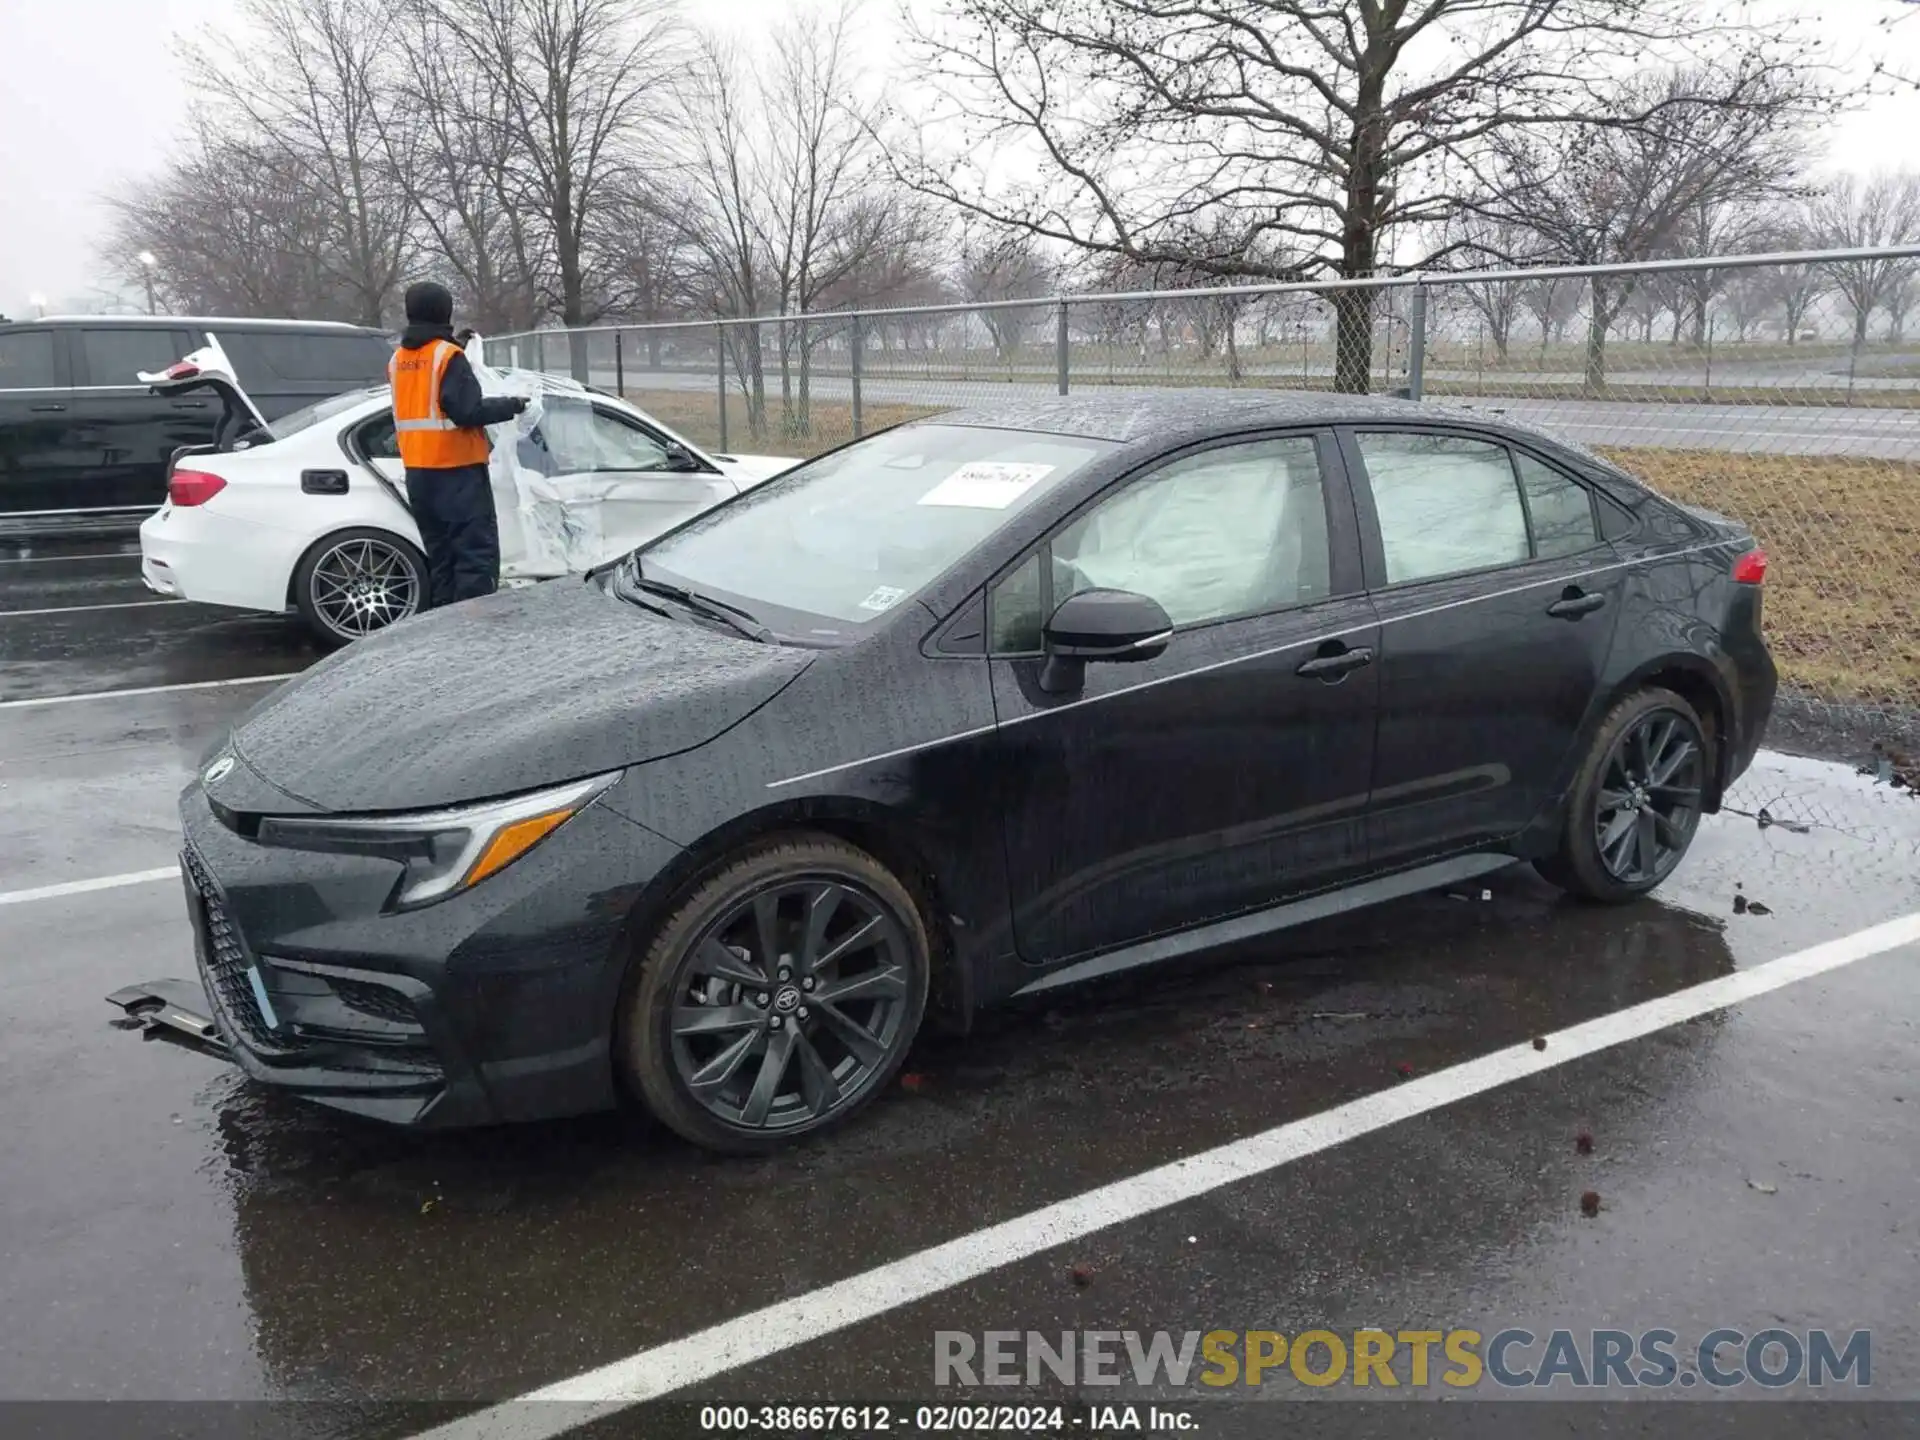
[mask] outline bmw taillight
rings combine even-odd
[[[224,488],[227,482],[221,477],[210,473],[190,470],[176,470],[169,479],[169,499],[175,507],[191,507],[204,504]]]
[[[1755,548],[1742,555],[1733,565],[1732,578],[1736,583],[1758,585],[1764,582],[1767,569],[1767,556],[1763,549]]]

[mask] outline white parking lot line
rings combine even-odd
[[[236,687],[247,685],[275,683],[295,678],[300,672],[283,672],[270,675],[131,688],[94,692],[84,692],[42,697],[0,701],[0,709],[6,709],[133,697],[154,694]]]
[[[174,878],[179,874],[178,865],[50,885],[0,893],[0,907],[81,894]]]
[[[21,610],[0,610],[0,619],[75,613],[133,608],[146,608],[163,605],[177,605],[186,603],[175,598],[127,602],[115,602],[91,605],[40,608]]]
[[[675,1392],[913,1303],[1096,1231],[1142,1217],[1327,1150],[1394,1124],[1867,958],[1920,942],[1920,913],[1915,913],[1553,1033],[1542,1050],[1527,1042],[1121,1180],[556,1383],[424,1432],[415,1440],[544,1440],[640,1402]]]

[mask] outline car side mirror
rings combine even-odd
[[[696,471],[704,468],[688,449],[668,441],[665,446],[666,462],[665,469],[671,472],[683,472]]]
[[[1163,606],[1151,597],[1118,589],[1091,589],[1072,595],[1057,608],[1042,630],[1046,661],[1039,679],[1040,688],[1047,693],[1070,693],[1084,684],[1084,666],[1090,662],[1129,662],[1151,660],[1164,653],[1173,634],[1173,625]]]

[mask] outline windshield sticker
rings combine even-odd
[[[880,586],[871,592],[866,598],[859,602],[859,608],[876,612],[883,611],[893,606],[908,593],[904,589],[888,586]]]
[[[1054,469],[1054,465],[987,462],[964,464],[919,499],[919,505],[995,509],[1005,509]]]

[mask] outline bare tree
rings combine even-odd
[[[470,115],[492,132],[492,150],[508,174],[505,191],[540,219],[552,257],[555,310],[569,329],[590,323],[604,310],[609,277],[593,270],[595,230],[614,208],[645,152],[649,128],[672,124],[674,87],[688,52],[671,0],[422,0],[444,21],[444,34],[460,47],[489,100]],[[585,375],[585,336],[573,335],[570,356],[575,375]]]
[[[1550,344],[1564,339],[1565,330],[1578,312],[1581,286],[1577,279],[1565,277],[1529,279],[1519,286],[1519,300],[1537,326],[1543,356]]]
[[[1910,170],[1879,173],[1864,183],[1848,172],[1833,178],[1809,204],[1808,217],[1812,238],[1819,247],[1833,249],[1867,249],[1893,246],[1920,240],[1920,177]],[[1854,322],[1851,348],[1856,358],[1867,342],[1871,314],[1886,305],[1896,288],[1915,271],[1915,262],[1908,259],[1863,259],[1835,263],[1827,268],[1833,286],[1850,309]]]
[[[1596,99],[1620,72],[1709,45],[1726,70],[1772,76],[1799,69],[1785,45],[1794,27],[1749,22],[1744,11],[1704,13],[1688,0],[1094,0],[946,0],[943,20],[916,29],[923,64],[941,100],[927,126],[948,143],[903,158],[897,169],[907,182],[977,215],[1078,249],[1199,265],[1216,275],[1290,279],[1331,272],[1349,278],[1376,274],[1394,232],[1442,222],[1482,195],[1463,163],[1494,142],[1552,130],[1600,114]],[[1371,307],[1341,305],[1335,383],[1343,390],[1366,389],[1370,367]],[[1616,89],[1606,123],[1633,127],[1657,115],[1663,97],[1624,112]]]
[[[1039,301],[1059,288],[1059,268],[1030,237],[1015,235],[964,241],[954,279],[962,299],[977,304],[1024,300]],[[986,329],[999,359],[1013,362],[1025,337],[1039,317],[1037,304],[982,310],[977,316]]]
[[[184,51],[191,82],[210,103],[202,109],[208,126],[222,127],[230,143],[274,155],[276,168],[296,172],[316,211],[313,220],[330,230],[329,242],[313,253],[338,286],[353,297],[355,320],[374,326],[383,324],[411,251],[409,176],[395,167],[382,141],[382,110],[398,98],[385,73],[391,54],[392,14],[376,0],[241,0],[242,27]]]
[[[1446,238],[1457,262],[1475,268],[1505,269],[1522,266],[1539,256],[1539,238],[1529,227],[1464,210],[1449,223]],[[1501,364],[1508,360],[1513,327],[1524,304],[1524,280],[1475,282],[1446,288],[1458,292],[1485,328]]]
[[[1756,64],[1744,69],[1699,69],[1637,76],[1621,84],[1606,113],[1636,118],[1631,125],[1603,119],[1546,137],[1534,131],[1505,137],[1499,145],[1494,198],[1481,204],[1482,212],[1532,227],[1554,259],[1575,264],[1625,263],[1652,259],[1668,252],[1699,206],[1734,199],[1759,199],[1786,186],[1797,169],[1799,149],[1793,137],[1803,98],[1787,74]],[[1594,276],[1587,287],[1588,338],[1583,385],[1589,394],[1602,395],[1606,388],[1606,340],[1638,282],[1630,276]]]
[[[541,290],[550,277],[550,248],[538,214],[520,192],[505,97],[475,65],[447,15],[430,0],[400,0],[394,37],[405,63],[407,102],[382,111],[382,138],[392,162],[411,176],[415,223],[431,238],[432,258],[446,269],[463,315],[484,333],[529,329],[537,323],[542,307]]]
[[[131,279],[152,278],[158,296],[175,312],[347,319],[363,319],[360,297],[341,282],[332,249],[339,235],[325,197],[313,191],[309,170],[271,142],[241,140],[201,123],[187,146],[157,177],[110,201],[115,214],[103,254],[117,272]],[[149,273],[138,256],[151,252],[156,262]]]

